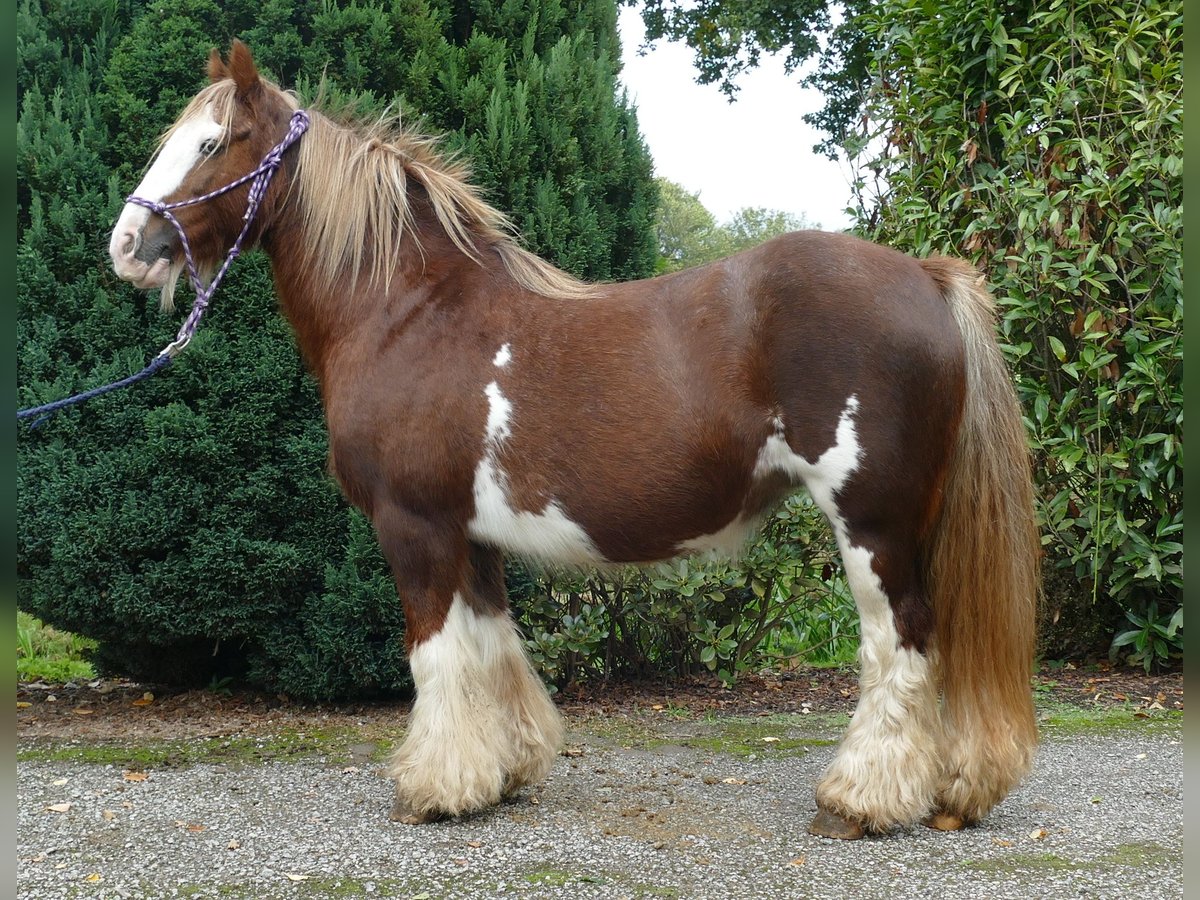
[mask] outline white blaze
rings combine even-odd
[[[203,155],[206,142],[220,139],[223,132],[221,125],[214,119],[211,103],[201,114],[181,124],[163,145],[133,194],[146,200],[162,200],[176,190]],[[150,210],[128,202],[124,207],[114,228],[110,242],[110,252],[118,275],[125,275],[121,263],[124,258],[132,256],[140,244],[142,230],[149,218]]]

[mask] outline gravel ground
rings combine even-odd
[[[684,719],[659,714],[605,728],[597,719],[572,717],[568,748],[545,785],[496,810],[464,820],[410,828],[387,821],[391,787],[362,746],[358,756],[149,768],[143,781],[120,766],[46,760],[46,743],[23,741],[18,770],[18,896],[23,898],[102,897],[308,898],[312,897],[483,898],[909,898],[1165,898],[1182,896],[1183,752],[1179,720],[1088,734],[1048,735],[1029,779],[978,827],[949,835],[920,829],[844,844],[807,835],[815,783],[841,730],[832,717],[777,716],[755,720],[718,716]],[[757,728],[738,745],[719,738],[749,721]]]

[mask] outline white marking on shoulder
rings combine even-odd
[[[509,425],[512,407],[511,403],[503,394],[497,382],[493,381],[486,386],[485,393],[489,402],[489,413],[487,423],[487,441],[492,444],[498,444],[510,436],[511,432]]]
[[[540,513],[513,509],[508,497],[508,479],[498,461],[498,449],[511,434],[512,404],[503,394],[497,382],[493,381],[484,390],[490,404],[483,456],[476,469],[473,487],[475,512],[467,527],[472,537],[508,551],[549,563],[567,565],[588,565],[605,561],[594,543],[581,526],[569,518],[558,501],[551,498]]]
[[[511,349],[510,344],[505,343],[498,350],[493,360],[493,364],[497,367],[502,368],[507,365],[511,358]]]

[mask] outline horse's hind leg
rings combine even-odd
[[[938,754],[939,714],[935,680],[926,645],[932,630],[932,618],[919,584],[915,550],[909,537],[878,538],[855,532],[834,520],[843,561],[860,616],[860,697],[855,713],[835,757],[817,788],[818,813],[810,830],[829,837],[858,838],[865,830],[884,831],[898,825],[909,825],[929,814],[942,768]]]
[[[933,616],[922,583],[921,545],[936,503],[939,461],[934,453],[898,454],[906,442],[873,426],[871,447],[863,447],[858,434],[859,401],[851,396],[840,418],[834,443],[812,463],[792,455],[786,462],[801,477],[832,524],[860,618],[860,700],[840,747],[817,789],[818,813],[810,830],[820,835],[848,838],[912,823],[926,816],[932,806],[941,772],[938,750],[940,723],[934,667],[927,651],[933,634]]]
[[[410,540],[407,529],[388,528],[404,517],[395,514],[377,518],[381,542],[394,569],[406,616],[406,640],[417,694],[404,741],[394,755],[388,772],[397,784],[392,819],[414,824],[485,809],[521,786],[544,778],[552,765],[563,737],[560,716],[531,668],[518,633],[508,613],[499,555],[455,540],[437,541],[431,528],[420,543]]]

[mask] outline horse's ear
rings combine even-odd
[[[229,72],[236,84],[238,97],[242,99],[250,99],[262,87],[259,75],[250,50],[247,45],[235,38],[232,43],[228,66]]]
[[[217,49],[213,47],[210,52],[207,71],[211,82],[216,82],[224,79],[230,77],[229,71],[222,59]]]

